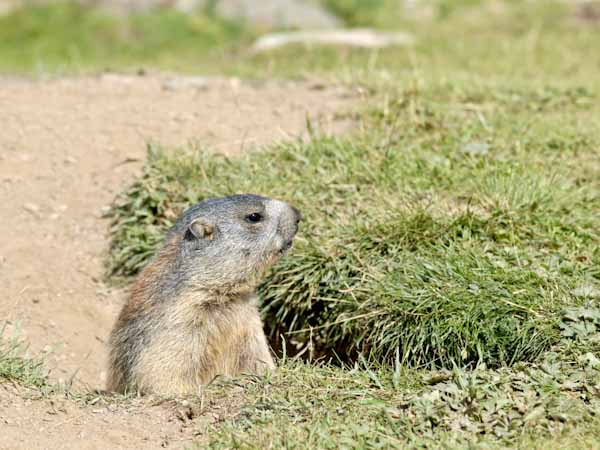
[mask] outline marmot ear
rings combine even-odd
[[[193,221],[189,226],[187,232],[197,239],[212,239],[214,235],[214,225],[205,219],[203,218],[198,218]]]

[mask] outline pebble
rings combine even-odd
[[[40,208],[39,206],[33,203],[25,203],[23,206],[24,209],[29,212],[36,215],[39,214]]]

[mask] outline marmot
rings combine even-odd
[[[114,391],[181,395],[197,393],[201,385],[208,383],[218,375],[234,375],[242,373],[260,374],[275,367],[267,342],[257,304],[256,288],[268,268],[291,248],[301,217],[299,211],[282,201],[250,194],[205,200],[186,210],[167,234],[164,243],[138,277],[113,329],[110,339],[110,359],[108,389]]]

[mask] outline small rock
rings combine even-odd
[[[33,203],[25,203],[23,206],[24,209],[29,212],[35,215],[39,215],[40,207],[37,205]]]
[[[308,31],[299,31],[283,33],[272,33],[264,35],[257,40],[252,47],[252,52],[257,53],[267,51],[291,44],[305,44],[336,45],[367,48],[372,49],[382,48],[392,46],[406,46],[414,44],[415,39],[412,34],[399,32],[382,32],[369,29],[336,29],[338,30]]]

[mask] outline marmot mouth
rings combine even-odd
[[[279,252],[282,254],[286,253],[292,246],[293,245],[293,241],[291,240],[289,240],[284,242]]]

